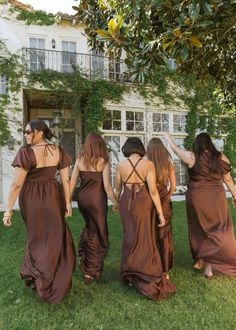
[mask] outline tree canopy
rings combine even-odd
[[[230,103],[236,103],[236,0],[145,0],[100,0],[96,1],[90,0],[81,0],[79,6],[73,8],[77,11],[77,15],[86,25],[86,34],[88,35],[91,48],[101,50],[106,45],[108,52],[112,50],[119,54],[122,49],[126,52],[126,60],[132,79],[142,81],[151,78],[154,71],[169,58],[176,59],[179,72],[195,74],[200,80],[212,75],[216,81],[220,85],[226,100]]]

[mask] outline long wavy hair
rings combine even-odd
[[[221,153],[217,150],[212,141],[210,137],[207,133],[200,133],[195,139],[192,145],[192,150],[195,156],[195,163],[194,165],[195,169],[199,169],[200,161],[206,154],[206,151],[209,158],[208,165],[209,163],[209,172],[214,173],[218,173],[220,172],[219,167],[219,160],[221,156]]]
[[[155,137],[150,140],[147,147],[147,158],[153,162],[155,167],[157,180],[157,184],[165,184],[168,180],[169,175],[170,171],[170,167],[172,158],[169,152],[166,148],[161,140],[161,139]]]
[[[100,134],[95,133],[91,132],[93,133],[88,134],[86,138],[82,149],[79,155],[79,157],[83,160],[84,164],[87,169],[91,168],[97,169],[98,161],[101,157],[104,159],[105,163],[109,160],[109,157],[106,145],[104,140]]]

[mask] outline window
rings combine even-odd
[[[30,70],[35,71],[45,69],[45,39],[37,38],[30,38],[30,49],[31,47],[30,54]],[[35,50],[33,49],[31,48],[35,48]]]
[[[103,124],[103,129],[106,130],[121,130],[121,111],[119,110],[106,110],[105,115],[105,120]]]
[[[112,52],[109,57],[109,77],[110,79],[119,80],[120,78],[120,57],[117,56]]]
[[[182,149],[185,149],[184,144],[184,139],[182,138],[175,138],[173,139],[176,145]],[[179,159],[177,155],[170,149],[169,150],[172,155],[173,159]]]
[[[107,144],[110,156],[111,170],[111,179],[113,187],[114,187],[115,179],[115,172],[117,161],[118,163],[121,159],[121,137],[119,136],[104,136],[104,139]]]
[[[174,164],[176,173],[176,185],[178,186],[182,186],[187,185],[187,184],[189,180],[187,169],[186,165],[179,160],[174,160]]]
[[[5,95],[8,94],[8,81],[6,76],[4,75],[0,75],[0,93],[1,95]]]
[[[76,42],[64,41],[62,41],[62,72],[72,72],[76,70]]]
[[[173,132],[180,132],[184,133],[185,132],[186,122],[186,115],[182,114],[174,114],[173,117]]]
[[[169,130],[169,114],[159,113],[153,113],[153,132],[168,132]]]
[[[98,52],[94,50],[92,50],[91,63],[92,69],[92,73],[93,75],[104,76],[104,53],[102,52]]]
[[[218,151],[223,151],[224,149],[224,140],[222,139],[213,139],[212,141]]]
[[[126,111],[126,130],[129,131],[143,131],[144,129],[144,117],[143,112],[133,111]]]
[[[167,61],[167,65],[171,70],[175,70],[177,66],[176,63],[177,62],[173,59],[168,59]]]

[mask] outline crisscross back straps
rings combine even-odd
[[[144,182],[144,181],[138,172],[136,168],[138,164],[142,158],[139,158],[135,165],[133,164],[129,158],[128,159],[128,160],[130,163],[133,169],[132,170],[130,174],[127,178],[125,182],[125,184],[129,182],[128,181],[134,172],[135,173],[136,173],[138,177],[139,177],[142,182]]]

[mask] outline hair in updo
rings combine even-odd
[[[28,124],[31,128],[34,132],[34,130],[41,131],[43,132],[43,138],[48,140],[50,141],[53,137],[56,138],[57,138],[52,132],[51,130],[46,123],[42,120],[32,120],[28,122]]]

